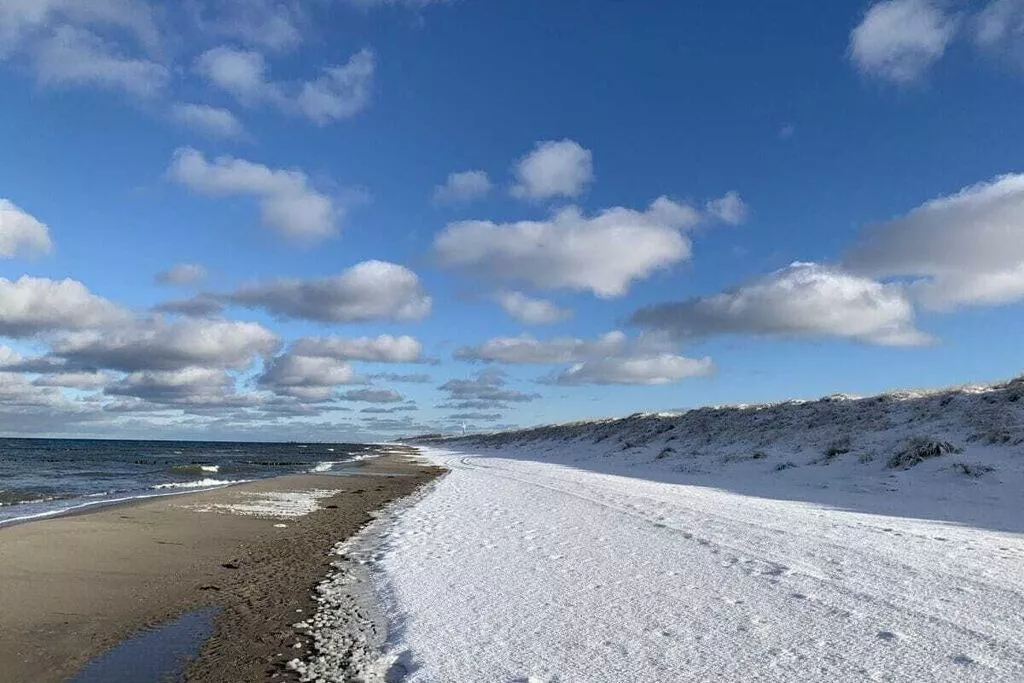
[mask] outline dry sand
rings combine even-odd
[[[42,683],[65,680],[93,658],[131,634],[193,608],[219,606],[214,633],[186,674],[189,681],[232,681],[288,680],[295,677],[283,664],[304,652],[291,647],[301,639],[289,625],[315,610],[311,589],[329,572],[331,546],[354,533],[371,519],[368,513],[417,489],[440,471],[399,457],[388,456],[364,462],[358,471],[366,476],[345,477],[314,475],[280,477],[208,491],[133,502],[0,529],[0,682]],[[320,500],[321,509],[303,517],[281,520],[197,511],[188,506],[238,502],[246,493],[304,491],[313,489],[344,489],[340,494]]]

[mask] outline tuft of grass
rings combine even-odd
[[[826,460],[830,460],[840,455],[848,454],[851,450],[851,440],[848,436],[834,441],[826,448],[824,456]]]
[[[773,469],[776,471],[783,471],[789,469],[795,468],[798,466],[791,461],[787,461],[779,464]]]
[[[963,450],[948,442],[932,440],[920,437],[914,437],[904,449],[890,457],[886,465],[892,469],[909,469],[928,459],[938,457],[949,453],[958,454]]]
[[[957,473],[972,477],[977,478],[994,471],[994,467],[986,465],[963,462],[957,462],[952,465],[952,469]]]

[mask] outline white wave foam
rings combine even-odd
[[[309,470],[309,473],[321,473],[329,471],[339,462],[337,461],[324,461],[319,463]]]
[[[150,488],[158,490],[180,488],[208,488],[248,482],[249,480],[220,480],[209,478],[187,482],[174,482],[155,485]]]
[[[201,465],[200,468],[201,471],[211,473],[219,473],[219,465]]]

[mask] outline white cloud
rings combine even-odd
[[[263,55],[256,51],[239,50],[223,46],[208,50],[198,57],[195,67],[198,73],[215,85],[229,93],[247,105],[253,105],[265,100],[276,101],[281,97],[276,86],[266,80],[266,65]]]
[[[342,360],[323,356],[317,357],[303,356],[291,351],[270,361],[265,370],[258,379],[258,384],[263,388],[269,389],[278,394],[308,401],[326,401],[331,399],[336,386],[356,383],[361,381],[351,366]]]
[[[355,360],[388,363],[415,363],[421,360],[422,344],[411,336],[381,335],[375,338],[365,337],[350,339],[336,337],[302,338],[295,341],[290,350],[297,355],[316,357],[327,357],[345,360]]]
[[[709,216],[729,225],[738,225],[744,222],[748,216],[749,210],[737,191],[730,191],[720,198],[708,201],[705,208]]]
[[[255,358],[268,356],[277,349],[279,342],[275,335],[257,323],[212,319],[187,318],[169,322],[160,318],[146,318],[104,328],[64,333],[54,341],[51,353],[75,367],[98,367],[130,372],[152,370],[163,371],[180,370],[187,367],[227,368],[242,369],[248,367]]]
[[[449,174],[445,184],[435,187],[434,194],[434,201],[439,204],[469,202],[484,197],[490,192],[492,185],[487,173],[481,170],[472,170]]]
[[[13,258],[17,256],[29,256],[37,254],[47,254],[53,251],[53,247],[47,226],[8,200],[0,197],[0,258]]]
[[[240,121],[228,110],[200,104],[182,103],[177,103],[171,106],[171,116],[178,123],[215,137],[231,139],[241,138],[245,136],[245,130]]]
[[[482,408],[497,407],[508,402],[530,402],[540,398],[538,394],[527,394],[507,387],[507,380],[504,372],[495,368],[488,368],[467,379],[452,379],[441,385],[439,389],[448,393],[449,408],[458,405],[469,407]]]
[[[947,12],[943,4],[935,0],[885,0],[870,6],[862,21],[850,34],[849,56],[862,73],[900,84],[912,82],[920,78],[934,62],[941,58],[958,31],[958,18]]]
[[[325,125],[334,121],[349,118],[366,108],[370,104],[372,80],[375,70],[375,54],[366,48],[352,56],[345,65],[326,67],[320,77],[302,85],[296,101],[298,108],[305,116],[318,125]]]
[[[192,148],[180,148],[175,153],[168,172],[169,177],[197,192],[211,196],[250,195],[259,199],[263,223],[286,237],[303,242],[319,241],[334,234],[336,221],[343,211],[330,197],[315,190],[305,174],[297,170],[272,169],[263,165],[227,156],[218,157],[211,163],[204,158],[203,154]]]
[[[386,389],[367,388],[347,391],[339,395],[340,400],[376,403],[397,403],[405,400],[401,394],[394,390]]]
[[[385,320],[405,321],[422,319],[430,312],[431,298],[423,292],[417,275],[403,266],[383,261],[367,261],[358,264],[335,276],[308,281],[289,279],[278,280],[246,286],[220,297],[224,301],[245,307],[262,308],[276,317],[340,323]]]
[[[514,196],[530,199],[543,199],[560,196],[565,197],[576,197],[582,193],[586,186],[594,180],[592,153],[574,141],[566,139],[559,141],[547,141],[538,143],[533,151],[518,161],[515,168],[516,185],[511,189]]]
[[[118,51],[115,46],[86,30],[69,26],[62,26],[57,28],[51,36],[41,41],[35,48],[35,64],[38,81],[45,86],[76,85],[90,85],[110,89],[118,89],[140,97],[153,97],[163,90],[170,78],[170,71],[162,64],[146,59],[126,56]]]
[[[584,216],[579,208],[569,207],[558,210],[550,220],[498,224],[488,221],[468,221],[449,224],[435,239],[432,252],[443,267],[459,268],[502,279],[527,282],[541,289],[565,289],[589,291],[604,299],[624,295],[634,281],[690,258],[691,242],[679,231],[696,225],[701,219],[701,213],[691,206],[660,197],[644,212],[620,207],[609,209],[591,218]]]
[[[572,311],[561,308],[549,300],[543,299],[531,298],[520,292],[510,291],[503,291],[496,294],[496,299],[504,311],[513,318],[523,324],[530,325],[538,325],[554,323],[566,319],[572,315]]]
[[[107,387],[105,393],[112,396],[126,396],[142,399],[150,404],[149,408],[154,409],[167,404],[175,405],[204,404],[223,404],[226,400],[234,403],[239,401],[246,402],[244,398],[233,394],[232,387],[233,383],[229,374],[220,369],[197,367],[185,367],[180,369],[168,370],[131,372]]]
[[[302,41],[302,29],[307,22],[307,18],[300,3],[287,0],[283,2],[276,0],[209,0],[204,6],[197,6],[194,18],[200,29],[207,33],[233,37],[248,45],[254,45],[274,51],[285,51],[297,47]]]
[[[1020,61],[1024,56],[1024,0],[993,0],[973,19],[974,37],[978,46],[987,50],[1006,53]]]
[[[156,282],[161,284],[176,285],[188,285],[200,282],[207,277],[207,271],[202,265],[193,263],[179,263],[174,265],[170,268],[157,274],[155,277]]]
[[[63,372],[42,374],[32,381],[32,385],[44,387],[60,387],[86,390],[102,388],[112,382],[113,377],[110,373],[100,372]]]
[[[718,294],[644,308],[632,315],[632,323],[651,329],[665,331],[678,338],[697,337],[722,334],[744,334],[777,336],[825,336],[845,338],[872,344],[899,346],[921,345],[931,341],[928,336],[914,328],[914,309],[900,285],[879,283],[835,268],[811,263],[796,263],[737,289]]]
[[[14,281],[0,278],[0,336],[22,338],[55,331],[93,328],[117,322],[126,318],[127,313],[109,301],[90,293],[82,283],[69,279],[57,281],[44,278],[23,276]]]
[[[550,383],[564,385],[581,385],[586,384],[609,385],[637,385],[650,386],[672,384],[692,377],[709,375],[714,372],[715,366],[710,358],[694,359],[672,354],[662,354],[613,357],[585,361],[576,364],[564,371],[553,375],[545,380]]]
[[[1002,304],[1024,299],[1024,173],[1003,176],[965,188],[955,194],[928,201],[905,215],[872,227],[846,257],[845,262],[852,269],[877,277],[917,277],[908,290],[924,305],[938,311],[965,305]]]
[[[455,352],[454,357],[460,360],[492,362],[515,364],[558,364],[578,362],[583,360],[616,356],[624,350],[627,342],[626,336],[621,331],[612,331],[592,341],[568,337],[561,337],[543,341],[528,335],[492,338],[478,347],[462,347]]]
[[[151,49],[158,47],[162,41],[153,10],[148,3],[137,0],[1,0],[0,5],[0,57],[7,51],[25,47],[30,41],[57,25],[102,26],[123,29],[132,35],[144,46]]]
[[[268,79],[266,61],[261,53],[219,46],[202,54],[196,61],[196,70],[213,84],[231,94],[246,106],[269,104],[287,113],[305,116],[318,125],[352,117],[369,105],[375,68],[375,54],[370,50],[364,49],[352,55],[345,64],[325,67],[318,78],[305,82],[276,82]]]

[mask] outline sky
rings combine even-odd
[[[1020,374],[1024,284],[1024,0],[839,0],[810,6],[742,0],[692,4],[661,0],[218,0],[0,0],[0,435],[354,441],[393,439],[419,433],[488,430],[606,416],[1000,380]]]

